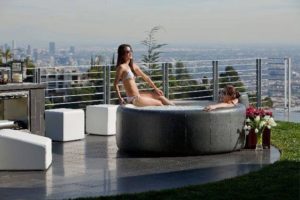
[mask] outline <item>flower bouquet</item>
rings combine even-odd
[[[268,141],[263,141],[263,139],[268,140],[270,140],[270,129],[275,126],[277,125],[272,116],[272,112],[267,110],[261,109],[257,109],[253,107],[249,107],[246,111],[246,120],[244,128],[246,135],[247,135],[246,148],[255,148],[259,150],[263,148],[263,146],[270,146],[270,142]]]

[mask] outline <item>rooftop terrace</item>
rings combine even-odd
[[[0,171],[0,199],[58,199],[137,192],[178,187],[194,184],[201,184],[241,175],[261,168],[278,160],[280,155],[279,151],[273,147],[269,150],[259,152],[251,150],[245,150],[224,154],[182,157],[161,157],[131,156],[118,152],[114,135],[108,137],[87,135],[84,140],[64,143],[52,142],[53,160],[51,167],[46,171]],[[251,95],[250,100],[253,105],[263,105],[268,101],[264,98],[271,96],[269,90],[276,96],[274,102],[280,110],[293,110],[288,65],[288,59],[271,59],[252,59],[192,62],[186,61],[179,65],[175,63],[156,63],[158,68],[147,71],[152,78],[164,91],[171,99],[218,99],[218,91],[225,84],[234,84],[242,82],[247,93]],[[35,82],[48,84],[45,91],[46,109],[57,107],[76,107],[85,108],[88,104],[114,103],[115,99],[111,84],[115,71],[109,66],[84,66],[83,68],[92,70],[66,72],[69,70],[59,72],[47,71],[47,67],[34,70],[33,75],[27,75],[28,80]],[[235,80],[236,75],[226,75],[229,81],[223,77],[226,66],[233,66],[238,73],[240,80]],[[278,82],[274,81],[274,76],[270,79],[269,70],[277,67],[285,72],[279,76]],[[275,119],[284,119],[284,112],[275,113]],[[291,114],[293,119],[299,122],[299,115]],[[147,90],[144,85],[138,84],[141,88]],[[276,101],[277,97],[281,97],[280,101]]]
[[[2,200],[27,199],[65,199],[69,198],[130,193],[180,187],[189,185],[206,183],[242,175],[251,171],[259,170],[264,166],[273,163],[279,159],[280,155],[279,151],[273,147],[269,150],[260,151],[246,150],[223,154],[181,157],[162,157],[130,156],[118,152],[114,136],[97,136],[87,135],[84,140],[64,143],[53,142],[53,163],[47,171],[0,171],[0,194]]]

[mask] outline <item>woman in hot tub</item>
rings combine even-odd
[[[204,110],[209,111],[214,110],[218,108],[222,108],[231,107],[235,106],[238,102],[239,100],[237,99],[241,96],[240,95],[238,91],[236,91],[235,87],[231,85],[227,85],[222,91],[221,95],[222,95],[220,99],[221,99],[221,102],[216,104],[210,105],[204,108]]]
[[[154,106],[171,105],[175,105],[164,96],[162,91],[156,87],[156,86],[148,76],[142,72],[142,71],[133,61],[133,52],[131,46],[127,44],[123,44],[118,47],[117,68],[114,84],[119,100],[120,104],[130,103],[136,106]],[[138,88],[135,81],[136,76],[140,76],[146,82],[154,89],[152,92],[139,92]],[[122,98],[118,84],[123,83],[126,93],[126,97]]]

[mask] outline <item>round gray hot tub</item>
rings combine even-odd
[[[213,103],[206,101],[177,101],[175,106],[149,107],[120,106],[117,111],[117,122],[116,137],[119,150],[132,153],[143,154],[179,155],[213,154],[218,153],[229,152],[240,149],[244,147],[244,133],[242,135],[243,125],[245,118],[246,109],[243,104],[239,104],[234,107],[217,109],[209,112],[203,110],[204,106]]]

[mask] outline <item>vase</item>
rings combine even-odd
[[[255,149],[256,147],[257,140],[257,136],[254,129],[251,129],[246,137],[246,143],[245,147],[246,146],[245,148],[250,149]]]
[[[271,133],[271,129],[265,128],[263,133],[263,137],[262,142],[263,148],[270,149],[270,141]]]
[[[263,137],[262,139],[262,133],[258,133],[257,136],[257,141],[255,150],[261,151],[262,149],[263,151],[263,146],[262,141]]]

